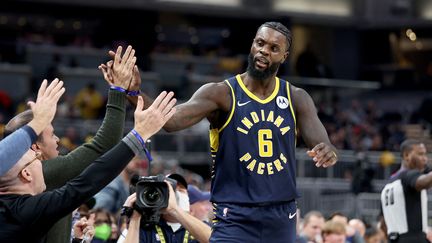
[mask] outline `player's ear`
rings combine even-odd
[[[289,55],[289,51],[286,51],[284,54],[283,58],[281,62],[282,65],[288,57]]]

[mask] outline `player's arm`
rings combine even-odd
[[[318,117],[316,109],[313,101],[309,94],[304,90],[291,85],[292,88],[293,102],[296,118],[296,124],[307,146],[311,149],[307,154],[312,157],[317,167],[323,166],[324,167],[328,167],[334,165],[337,161],[337,150],[330,142],[327,132]]]
[[[424,174],[419,176],[415,182],[415,189],[418,191],[420,191],[424,189],[428,189],[432,187],[432,172],[428,172],[430,173]]]
[[[223,82],[218,83],[208,83],[199,88],[187,102],[176,106],[176,112],[171,119],[167,122],[163,128],[167,131],[170,132],[178,131],[189,127],[197,123],[208,116],[213,112],[219,109],[227,110],[230,103],[229,98],[230,100],[229,87]],[[142,94],[146,104],[153,101],[151,98],[144,94]],[[129,100],[133,103],[134,101]]]

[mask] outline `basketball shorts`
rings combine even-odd
[[[213,204],[214,208],[213,212],[215,217],[213,221],[212,233],[210,240],[211,243],[231,242],[234,243],[259,243],[263,242],[268,243],[294,243],[296,238],[296,216],[297,209],[295,200],[274,204],[254,206],[222,203],[218,204]]]

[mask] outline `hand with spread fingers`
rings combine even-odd
[[[332,166],[337,162],[338,158],[336,151],[333,147],[325,143],[319,143],[311,150],[307,151],[308,156],[312,158],[315,163],[316,166],[319,167],[323,166],[325,168]]]
[[[29,126],[35,130],[36,134],[40,134],[52,121],[56,113],[57,104],[60,98],[63,94],[65,92],[65,88],[63,86],[64,82],[56,78],[48,86],[48,82],[45,78],[42,83],[37,96],[36,102],[30,101],[28,103],[33,113],[33,120],[29,122]]]
[[[144,102],[142,97],[138,95],[138,100],[136,108],[134,115],[135,117],[135,121],[134,130],[138,132],[143,139],[146,140],[151,136],[160,130],[165,123],[172,117],[176,110],[175,106],[177,99],[173,98],[174,94],[173,92],[169,92],[163,91],[154,101],[151,106],[144,110]]]

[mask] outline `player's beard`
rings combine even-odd
[[[255,68],[255,64],[253,55],[250,53],[248,57],[248,64],[247,71],[249,75],[258,80],[264,80],[270,77],[277,72],[278,69],[280,65],[280,63],[274,63],[262,71]]]

